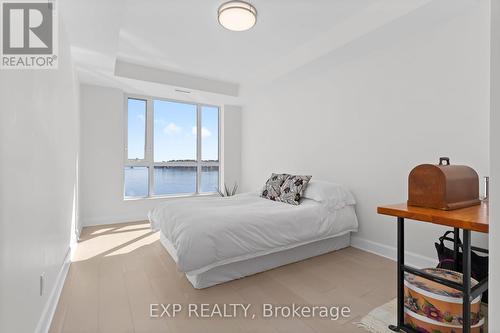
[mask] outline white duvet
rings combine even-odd
[[[184,198],[170,201],[154,209],[148,214],[153,230],[160,230],[172,246],[169,250],[181,271],[191,274],[199,274],[214,267],[279,251],[353,231],[357,231],[358,223],[354,212],[350,218],[336,218],[343,211],[352,207],[333,210],[321,203],[310,199],[305,199],[297,206],[273,201],[259,197],[257,193],[247,193],[229,197],[200,197],[189,199]]]

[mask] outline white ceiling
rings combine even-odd
[[[244,85],[274,79],[348,43],[430,2],[428,0],[251,0],[259,12],[256,27],[246,32],[232,32],[224,29],[218,24],[216,15],[218,6],[225,0],[67,0],[60,2],[62,20],[69,37],[80,78],[83,82],[116,86],[131,90],[166,90],[169,86],[155,83],[151,87],[146,76],[142,81],[115,76],[115,64],[117,60],[183,74]],[[211,100],[222,98],[225,103],[238,103],[238,98],[209,94]]]
[[[236,82],[242,82],[248,79],[255,69],[266,65],[271,60],[284,57],[298,47],[352,15],[367,7],[376,0],[256,0],[252,1],[258,11],[258,22],[253,29],[241,33],[229,31],[220,26],[217,21],[217,8],[225,0],[160,0],[158,1],[129,1],[124,14],[119,37],[118,57],[133,61],[196,75]]]

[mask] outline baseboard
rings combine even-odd
[[[351,236],[351,246],[392,260],[396,262],[397,256],[397,249],[394,247],[379,243],[369,240],[355,236]],[[412,266],[419,268],[436,267],[438,263],[438,260],[420,255],[409,251],[405,251],[405,263]]]
[[[79,241],[81,236],[83,227],[80,224],[77,228],[76,233],[76,240]]]
[[[95,218],[82,218],[82,227],[97,226],[112,224],[127,223],[131,222],[144,221],[148,220],[147,216],[142,215],[132,216],[115,216]]]
[[[66,278],[70,266],[71,260],[71,248],[69,248],[67,252],[60,270],[56,278],[55,284],[48,298],[39,321],[37,327],[35,331],[37,333],[46,333],[49,331],[53,316],[54,316],[58,303]]]

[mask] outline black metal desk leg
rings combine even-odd
[[[471,234],[470,230],[463,230],[463,290],[463,333],[470,333],[471,329],[471,301],[470,297],[471,291]]]
[[[459,263],[458,259],[459,255],[459,243],[460,229],[458,228],[454,228],[454,267],[455,271],[459,271]]]
[[[404,326],[404,264],[405,266],[404,257],[404,218],[398,217],[397,232],[397,326],[393,325],[389,325],[389,329],[396,332],[400,332],[400,328]]]

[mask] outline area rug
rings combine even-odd
[[[362,318],[360,322],[356,323],[355,324],[369,332],[376,333],[395,333],[388,329],[388,325],[396,323],[396,319],[397,305],[396,299],[395,299],[381,306],[374,309],[367,315]],[[488,332],[487,327],[487,317],[488,309],[486,304],[482,304],[482,312],[485,316],[485,320],[484,331],[486,333]]]

